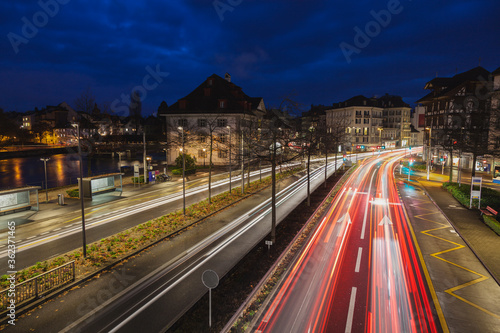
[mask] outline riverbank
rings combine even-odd
[[[49,155],[75,153],[77,152],[77,148],[72,146],[68,146],[60,147],[62,146],[55,147],[51,147],[43,146],[35,147],[29,146],[31,147],[21,147],[9,148],[8,150],[4,150],[0,151],[0,160],[5,159],[21,157],[44,156]]]

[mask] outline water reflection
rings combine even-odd
[[[37,186],[41,186],[44,181],[44,164],[39,157],[22,157],[20,158],[15,158],[0,160],[0,189],[14,188],[28,185]],[[47,170],[48,188],[71,184],[76,184],[79,176],[79,163],[78,154],[59,154],[57,155],[52,155],[47,162]],[[90,170],[93,175],[111,172],[117,172],[118,157],[113,158],[109,157],[100,157],[91,159],[91,166]],[[83,159],[83,177],[89,176],[88,160],[85,156]]]

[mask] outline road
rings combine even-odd
[[[260,203],[244,202],[238,215],[233,214],[240,204],[226,210],[212,219],[222,222],[222,226],[207,235],[199,236],[206,228],[193,229],[183,234],[179,239],[191,235],[198,241],[192,243],[184,239],[174,246],[167,241],[151,249],[148,256],[139,256],[123,263],[121,270],[132,277],[138,272],[142,274],[140,278],[132,282],[127,280],[124,284],[127,288],[118,288],[120,284],[116,281],[106,285],[107,278],[103,276],[87,283],[82,287],[62,296],[55,302],[48,302],[33,315],[20,319],[15,328],[20,329],[49,332],[129,332],[133,331],[150,332],[163,331],[169,327],[207,291],[201,282],[202,272],[207,269],[214,270],[222,278],[243,256],[270,232],[270,199],[266,198]],[[299,203],[306,198],[306,182],[304,177],[280,191],[277,203],[277,218],[279,223]],[[324,169],[320,168],[311,173],[311,189],[316,188],[321,185],[324,175]],[[156,267],[146,274],[146,265],[140,265],[141,259],[156,263]],[[89,298],[97,301],[98,305],[87,306]],[[113,293],[103,299],[103,283],[106,293]],[[258,202],[256,198],[252,197],[247,200]],[[333,173],[333,165],[329,169],[329,174]]]
[[[403,155],[395,153],[365,159],[335,198],[322,220],[293,265],[258,322],[255,332],[438,332],[442,331],[430,288],[424,275],[409,229],[409,224],[398,195],[394,181],[393,169]]]
[[[86,232],[87,244],[94,242],[160,216],[182,209],[182,182],[174,182],[156,185],[139,193],[128,194],[124,197],[105,204],[85,209],[86,221]],[[77,208],[73,211],[57,214],[42,220],[20,225],[16,229],[16,266],[17,270],[58,255],[80,248],[82,243],[81,211]],[[206,199],[208,195],[207,178],[186,182],[186,206]],[[0,272],[8,271],[6,258],[7,254],[7,229],[0,233]],[[216,195],[229,189],[227,175],[216,177],[212,184],[212,195]],[[241,176],[233,176],[232,183],[233,188],[241,184]],[[251,181],[259,179],[261,174],[257,171],[251,173]],[[268,176],[270,168],[262,169],[262,176]],[[9,218],[8,214],[5,218]]]

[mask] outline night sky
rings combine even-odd
[[[312,104],[330,105],[359,94],[370,96],[388,93],[402,96],[410,105],[426,94],[423,84],[436,76],[450,76],[477,67],[481,58],[481,65],[491,72],[500,66],[500,0],[387,1],[326,1],[284,0],[262,1],[240,0],[172,0],[154,1],[102,0],[98,1],[66,0],[16,0],[0,2],[1,38],[0,107],[7,111],[26,111],[67,101],[70,105],[85,89],[90,88],[99,104],[106,103],[121,109],[126,105],[121,99],[138,85],[144,93],[143,114],[154,113],[163,99],[170,105],[190,92],[213,73],[223,76],[228,71],[234,83],[242,87],[244,92],[253,97],[263,97],[267,106],[277,106],[284,96],[291,96],[308,107]]]

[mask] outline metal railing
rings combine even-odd
[[[10,289],[6,289],[0,292],[0,311],[5,311],[13,299],[17,308],[21,304],[31,300],[35,300],[53,290],[67,283],[75,281],[75,261],[72,261],[50,270],[35,277],[29,279],[16,285],[14,290]],[[14,297],[12,294],[14,292]]]

